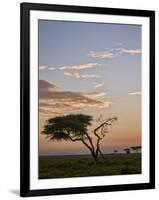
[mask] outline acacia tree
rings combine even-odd
[[[75,115],[71,114],[70,115],[54,117],[47,120],[42,132],[42,134],[45,134],[49,140],[54,141],[54,140],[59,141],[63,140],[67,141],[78,142],[76,141],[83,143],[84,146],[88,148],[96,164],[98,163],[98,156],[101,155],[103,159],[105,157],[104,156],[100,148],[100,143],[103,138],[104,138],[106,133],[108,133],[108,129],[111,125],[112,127],[113,122],[117,120],[117,118],[115,117],[109,118],[105,120],[102,121],[93,131],[93,133],[96,139],[97,140],[93,141],[93,138],[89,132],[88,134],[88,127],[91,126],[91,122],[93,121],[93,117],[88,115],[78,114]]]
[[[141,151],[141,146],[135,146],[131,147],[131,149],[137,153]]]
[[[114,153],[117,154],[118,152],[118,150],[114,150]]]
[[[122,149],[124,150],[126,154],[130,154],[131,153],[129,148],[124,148],[126,149]]]

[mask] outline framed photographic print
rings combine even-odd
[[[28,196],[62,194],[98,192],[145,189],[151,189],[155,187],[155,62],[155,11],[110,8],[57,5],[22,3],[21,8],[21,177],[20,192],[23,197]]]

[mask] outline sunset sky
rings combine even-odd
[[[86,147],[82,143],[62,142],[50,142],[40,133],[47,118],[64,115],[81,113],[93,116],[94,122],[89,129],[90,134],[99,123],[97,119],[102,115],[103,119],[113,116],[117,116],[118,120],[113,126],[102,142],[101,147],[104,153],[112,152],[116,149],[120,151],[124,148],[136,145],[141,145],[141,26],[137,25],[105,24],[95,23],[71,22],[53,21],[39,20],[39,110],[39,154],[50,155],[81,154],[85,154],[89,153]]]

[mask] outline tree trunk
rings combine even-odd
[[[95,153],[94,151],[91,151],[92,158],[94,159],[95,164],[98,164],[98,157]]]

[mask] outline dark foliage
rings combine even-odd
[[[48,136],[50,140],[66,140],[77,139],[81,138],[86,139],[85,135],[87,132],[87,128],[90,124],[91,126],[91,121],[94,119],[90,116],[81,114],[77,114],[75,115],[60,116],[58,117],[52,118],[46,121],[46,123],[42,132],[44,134]]]

